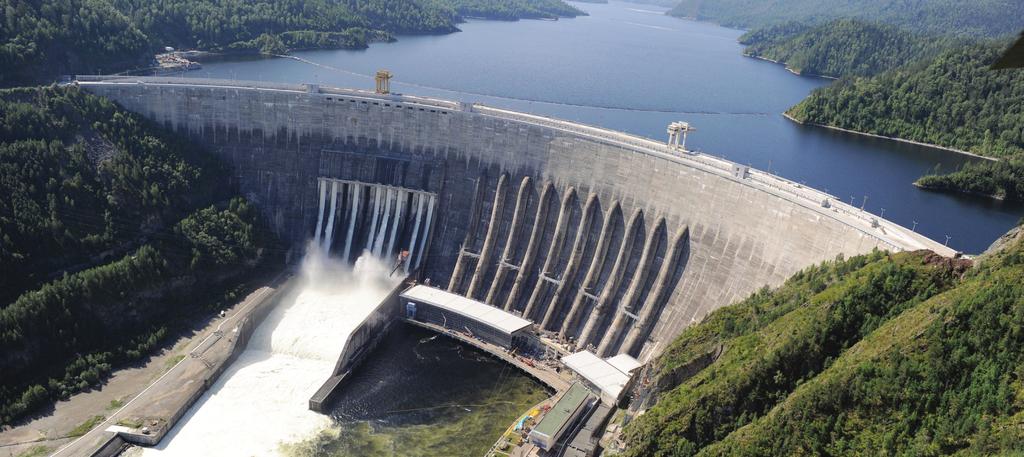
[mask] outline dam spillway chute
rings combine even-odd
[[[308,401],[323,381],[332,375],[340,356],[351,349],[352,335],[359,332],[363,323],[378,311],[378,305],[400,282],[398,275],[390,276],[388,261],[365,256],[350,264],[331,257],[313,239],[296,276],[256,329],[237,357],[177,422],[169,433],[155,447],[140,449],[136,456],[150,457],[258,455],[263,456],[278,455],[281,443],[301,440],[328,427],[331,418],[308,409]]]
[[[403,271],[408,273],[408,268],[418,268],[426,248],[436,202],[436,194],[384,185],[321,177],[317,180],[320,191],[316,227],[313,240],[323,252],[338,252],[344,261],[351,261],[353,255],[367,253],[379,258],[390,259],[402,252],[409,252],[408,258],[404,260]],[[360,229],[366,229],[366,242],[362,245],[357,234]],[[344,240],[344,246],[334,246],[336,236]]]

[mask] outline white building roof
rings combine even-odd
[[[509,334],[516,332],[531,325],[531,321],[522,318],[490,305],[439,289],[421,285],[417,285],[410,288],[400,295],[404,299],[416,301],[433,305],[443,309],[463,315]]]
[[[630,378],[629,372],[640,365],[636,360],[626,354],[624,358],[617,356],[605,361],[590,351],[582,351],[563,357],[561,360],[565,365],[600,389],[606,395],[613,399],[617,399]],[[619,366],[630,369],[623,371]],[[626,358],[632,360],[631,364]],[[611,363],[614,359],[615,364]]]
[[[641,363],[634,358],[627,354],[620,354],[604,360],[627,375],[635,369],[641,366]]]

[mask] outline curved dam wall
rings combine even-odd
[[[645,358],[660,351],[681,330],[713,310],[743,298],[763,285],[777,285],[804,267],[839,255],[856,255],[876,248],[899,251],[928,248],[949,256],[954,253],[938,243],[845,204],[824,193],[711,156],[686,153],[651,140],[599,128],[471,104],[306,85],[292,85],[202,79],[79,77],[77,84],[199,142],[233,166],[232,176],[244,194],[260,206],[278,234],[296,245],[312,238],[323,211],[318,179],[326,178],[428,192],[438,196],[421,274],[436,285],[506,309],[520,311],[543,328],[581,346],[591,345],[604,356],[624,352]]]

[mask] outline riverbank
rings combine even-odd
[[[100,449],[112,451],[123,444],[122,433],[131,434],[144,439],[159,438],[195,397],[195,390],[201,391],[211,384],[210,379],[229,358],[240,335],[234,332],[242,325],[252,326],[254,313],[273,297],[284,279],[283,274],[269,282],[269,286],[258,288],[232,307],[225,309],[224,317],[215,316],[200,330],[175,342],[171,349],[152,359],[143,366],[121,371],[98,391],[80,394],[58,404],[52,414],[9,431],[21,435],[50,425],[58,430],[77,423],[70,433],[54,435],[54,439],[17,446],[22,452],[40,446],[47,447],[46,453],[57,451],[52,455],[92,455]],[[19,455],[11,445],[11,456]],[[233,328],[231,335],[226,335],[227,328]]]
[[[550,396],[550,389],[480,348],[417,326],[396,323],[380,343],[352,373],[327,409],[332,421],[321,429],[293,440],[284,439],[276,452],[286,457],[309,457],[325,455],[351,455],[364,457],[421,456],[482,457],[523,412]]]
[[[827,125],[807,122],[802,122],[783,111],[782,115],[789,120],[798,124],[803,125],[823,128],[869,137],[889,140],[904,143],[947,151],[979,159],[982,159],[994,162],[998,162],[1002,159],[980,155],[967,151],[949,147],[927,143],[901,138],[869,133]]]
[[[48,412],[37,415],[31,419],[0,431],[0,457],[15,457],[31,450],[50,453],[90,433],[123,409],[152,384],[179,365],[187,356],[189,348],[210,337],[225,320],[214,316],[198,319],[195,325],[181,331],[161,348],[155,349],[152,355],[146,359],[114,371],[100,387],[76,394],[67,399],[56,402]],[[257,294],[257,290],[241,301],[225,309],[225,316],[234,316]]]

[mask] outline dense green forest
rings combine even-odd
[[[740,37],[740,43],[746,45],[745,54],[786,64],[787,68],[799,74],[807,74],[838,78],[844,76],[869,76],[898,67],[913,61],[933,56],[942,50],[950,48],[960,41],[945,36],[919,36],[892,26],[852,19],[839,19],[815,26],[811,26],[800,23],[789,23],[752,30]]]
[[[828,87],[818,90],[787,113],[797,121],[835,127],[949,147],[981,155],[1014,160],[1009,162],[972,164],[949,175],[933,174],[921,178],[916,184],[926,189],[976,194],[1017,201],[1024,199],[1021,181],[1024,146],[1024,75],[1017,69],[995,70],[991,69],[1008,43],[1002,40],[967,40],[955,37],[914,34],[890,26],[865,23],[858,20],[840,19],[816,26],[791,23],[754,30],[741,37],[749,55],[786,63],[793,71],[844,78]]]
[[[464,17],[508,20],[523,19],[553,19],[559,17],[573,17],[586,14],[580,10],[560,0],[434,0],[445,6],[451,7],[459,16]]]
[[[817,91],[787,112],[799,122],[840,127],[852,130],[934,144],[994,157],[1009,157],[1024,152],[1024,73],[1016,70],[993,70],[989,68],[1005,48],[1005,44],[984,43],[956,48],[927,59],[886,72],[872,78],[846,78]]]
[[[62,0],[42,2],[25,0],[5,0],[3,4],[3,19],[0,24],[0,85],[8,86],[51,81],[61,74],[88,73],[109,73],[147,65],[155,51],[167,46],[220,51],[277,51],[290,48],[362,48],[371,42],[390,38],[392,33],[449,33],[457,30],[456,25],[466,16],[509,20],[523,18],[552,18],[586,14],[560,0],[259,0],[255,1],[169,0]]]
[[[1024,201],[1024,157],[1019,156],[1011,159],[994,162],[980,162],[967,164],[962,168],[954,172],[946,174],[932,174],[924,176],[916,181],[915,185],[926,189],[944,191],[953,191],[996,198],[1009,201]]]
[[[95,386],[117,365],[140,359],[178,326],[231,300],[243,281],[277,254],[254,209],[244,200],[232,197],[230,186],[221,179],[220,166],[205,152],[105,100],[68,88],[49,87],[0,91],[0,194],[0,292],[0,373],[0,424],[6,424],[55,399]]]
[[[940,35],[1000,36],[1019,33],[1021,26],[1020,18],[1024,16],[1024,3],[1011,0],[975,0],[967,2],[955,0],[904,1],[898,0],[833,0],[829,1],[813,0],[682,0],[668,13],[673,16],[707,20],[734,27],[751,28],[782,24],[794,21],[811,24],[817,24],[838,18],[852,18],[895,25],[911,31]]]
[[[926,251],[894,254],[878,253],[830,262],[801,271],[776,290],[762,290],[743,301],[714,312],[701,323],[686,330],[654,363],[653,375],[657,398],[655,406],[629,423],[625,431],[629,456],[742,455],[1016,455],[1024,451],[1024,389],[1021,369],[1024,365],[1024,232],[1012,232],[1001,248],[982,256],[973,268],[969,261],[946,259]]]

